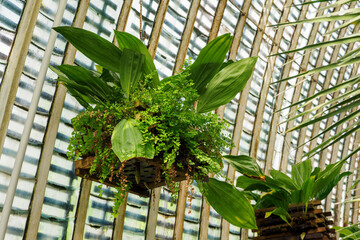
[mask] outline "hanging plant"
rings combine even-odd
[[[239,190],[229,183],[213,179],[201,184],[207,200],[216,211],[224,218],[233,225],[249,229],[257,229],[259,227],[259,218],[256,222],[255,212],[263,218],[268,218],[272,215],[277,215],[284,226],[288,225],[293,227],[306,218],[310,200],[324,200],[342,178],[353,173],[347,172],[340,173],[345,160],[340,161],[334,164],[330,164],[322,171],[317,167],[313,169],[309,159],[292,166],[291,177],[275,169],[270,171],[270,176],[265,175],[255,160],[248,156],[243,155],[239,156],[223,156],[235,169],[243,175],[237,178],[236,187],[243,190]],[[251,214],[246,208],[244,203],[252,201],[253,205]],[[301,215],[293,209],[300,209]],[[310,203],[311,207],[318,204]]]
[[[160,81],[152,58],[144,44],[131,34],[115,31],[118,47],[95,34],[85,30],[71,27],[58,27],[54,29],[61,34],[82,53],[97,64],[97,71],[89,70],[79,66],[63,65],[51,68],[58,76],[58,81],[66,86],[70,94],[75,97],[85,109],[71,121],[74,128],[68,150],[68,158],[76,160],[76,174],[117,188],[114,212],[115,213],[123,200],[125,192],[130,191],[143,196],[149,196],[148,189],[167,184],[174,195],[177,191],[177,181],[186,179],[189,184],[195,179],[200,182],[206,180],[209,173],[218,173],[222,167],[222,152],[231,146],[231,139],[222,132],[227,126],[212,111],[234,98],[236,94],[242,90],[252,74],[257,58],[253,57],[234,62],[224,62],[233,38],[228,34],[223,35],[210,42],[200,53],[194,64],[186,63],[181,73],[166,78]]]

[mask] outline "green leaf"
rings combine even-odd
[[[210,81],[207,88],[200,96],[198,101],[197,110],[200,113],[209,112],[227,103],[235,97],[237,93],[241,91],[245,86],[247,82],[250,78],[253,72],[257,59],[257,57],[249,57],[251,58],[246,58],[233,63],[227,66],[217,73]]]
[[[313,191],[313,196],[317,196],[315,198],[320,200],[324,199],[325,192],[320,194],[319,194],[327,184],[331,183],[339,174],[343,165],[346,161],[342,160],[338,162],[333,164],[329,164],[324,170],[319,173],[315,182],[314,188]]]
[[[322,71],[326,71],[334,69],[339,67],[343,67],[346,66],[360,62],[360,57],[356,57],[346,61],[338,61],[333,63],[327,64],[329,65],[322,66],[315,68],[312,69],[293,76],[282,79],[276,82],[273,82],[273,84],[285,81],[296,78],[304,77],[313,74],[318,73]]]
[[[244,176],[239,176],[237,179],[236,186],[243,189],[247,191],[259,190],[260,191],[266,192],[271,190],[271,187],[265,182],[258,179],[251,178]]]
[[[350,20],[357,16],[358,14],[354,13],[356,14],[337,15],[322,15],[318,17],[307,19],[291,22],[286,22],[275,25],[271,25],[271,26],[280,28],[293,25],[307,23],[312,23],[329,21],[348,20]]]
[[[296,190],[297,188],[297,187],[294,182],[290,177],[283,173],[277,170],[272,169],[270,172],[270,174],[273,178],[276,181],[281,184],[281,185],[289,190]]]
[[[152,86],[154,87],[159,86],[160,82],[157,70],[156,69],[153,59],[145,45],[137,38],[134,36],[128,33],[124,32],[114,31],[115,32],[115,36],[117,40],[120,49],[123,50],[126,48],[142,53],[145,57],[145,61],[143,69],[145,75],[147,75],[151,74],[152,76]]]
[[[114,71],[118,71],[120,66],[120,59],[122,51],[110,42],[102,38],[96,34],[86,30],[78,28],[63,26],[60,27],[55,27],[54,30],[61,34],[76,48],[91,60],[107,69]]]
[[[307,160],[306,160],[297,164],[293,165],[291,173],[291,177],[294,182],[295,186],[296,184],[297,189],[300,189],[305,181],[310,178],[312,170],[311,160],[309,159]]]
[[[93,72],[87,70],[81,67],[77,66],[63,65],[59,66],[59,70],[55,68],[51,68],[59,77],[58,81],[63,83],[67,88],[70,94],[76,98],[82,106],[86,108],[91,104],[104,104],[109,98],[113,93],[114,95],[113,89],[108,86],[105,82],[98,78],[93,75]]]
[[[144,144],[142,135],[140,131],[137,127],[138,123],[135,119],[124,119],[118,123],[113,132],[111,139],[112,149],[119,159],[121,161],[123,161],[134,158],[142,158],[153,159],[155,152],[153,144],[149,143]]]
[[[300,199],[301,197],[301,203],[306,204],[307,204],[310,199],[313,198],[313,193],[315,182],[315,176],[310,176],[303,184],[301,190]]]
[[[139,81],[142,75],[142,72],[144,60],[144,56],[142,53],[138,52],[125,48],[124,47],[123,52],[121,59],[121,66],[119,70],[120,78],[120,84],[127,97],[129,97],[130,93],[130,91],[134,89]]]
[[[190,78],[193,80],[195,89],[200,93],[205,88],[208,83],[212,78],[219,70],[225,59],[226,55],[229,50],[232,41],[232,37],[228,33],[218,37],[213,40],[204,47],[200,52],[195,62],[191,65],[190,72],[191,73]]]
[[[287,209],[289,204],[291,200],[291,198],[290,194],[286,191],[279,189],[280,190],[275,190],[262,195],[261,199],[256,204],[256,209],[262,208],[275,207],[280,208]]]
[[[278,216],[282,219],[287,223],[289,224],[289,221],[287,220],[291,220],[291,216],[290,215],[287,211],[286,209],[280,208],[276,208],[273,211],[267,212],[266,211],[265,218],[267,218],[269,217],[273,214]]]
[[[244,194],[228,183],[214,179],[215,178],[210,178],[208,183],[204,183],[204,190],[205,196],[207,200],[214,209],[226,220],[233,225],[244,228],[249,229],[257,229],[255,216],[254,209],[244,195]]]
[[[356,179],[353,184],[346,193],[348,193],[358,185],[360,181],[360,179]]]
[[[227,160],[235,169],[237,171],[243,174],[248,176],[259,177],[264,176],[260,167],[254,159],[250,157],[245,155],[235,156],[230,155],[226,155],[222,157]]]
[[[352,86],[360,82],[360,77],[358,76],[356,76],[354,77],[334,86],[334,87],[324,89],[313,95],[303,100],[301,100],[286,107],[278,111],[280,111],[298,105],[302,103],[305,103],[300,107],[303,107],[308,104],[312,103],[314,99],[319,98],[322,96],[324,96],[340,90],[343,89],[348,88],[346,87]]]
[[[291,53],[296,52],[318,48],[330,46],[333,46],[341,44],[346,44],[359,41],[360,39],[360,35],[358,34],[352,34],[354,35],[347,36],[343,38],[337,39],[330,41],[322,42],[305,46],[301,48],[298,48],[271,55],[269,56],[274,56],[283,54],[287,54]]]
[[[334,178],[328,182],[322,182],[324,181],[320,182],[325,184],[321,189],[321,186],[316,188],[320,189],[319,191],[315,193],[315,198],[321,200],[326,198],[332,190],[338,183],[343,177],[348,176],[352,174],[352,172],[344,172],[339,175],[334,176]]]

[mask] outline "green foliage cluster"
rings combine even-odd
[[[121,162],[112,149],[111,138],[115,127],[122,119],[133,119],[138,122],[137,126],[143,136],[142,145],[149,143],[154,146],[155,151],[154,158],[163,160],[162,168],[169,185],[172,180],[168,173],[175,163],[177,168],[187,171],[189,167],[194,171],[193,178],[197,181],[207,174],[220,172],[222,162],[221,152],[230,147],[231,139],[221,132],[227,127],[225,121],[219,121],[217,114],[206,113],[202,114],[195,111],[194,104],[199,95],[193,87],[192,81],[187,78],[190,67],[174,77],[171,82],[161,82],[160,86],[154,89],[149,87],[149,79],[140,82],[140,86],[133,91],[127,99],[120,98],[116,101],[103,104],[98,104],[94,107],[90,106],[72,120],[74,129],[68,150],[69,159],[77,159],[95,155],[95,163],[91,169],[91,173],[99,173],[102,181],[110,176],[112,169],[120,168]],[[119,95],[121,90],[118,87]]]
[[[114,210],[115,215],[126,193],[131,187],[123,170],[128,159],[149,159],[160,162],[162,173],[174,195],[176,189],[174,180],[177,170],[182,169],[186,174],[188,185],[193,179],[201,181],[208,173],[218,174],[222,165],[222,152],[231,146],[231,140],[222,133],[226,126],[212,111],[228,102],[244,88],[253,71],[257,58],[253,57],[234,62],[232,61],[224,62],[232,41],[230,34],[223,35],[213,40],[201,50],[197,59],[180,73],[166,78],[160,81],[152,57],[142,42],[131,34],[115,31],[118,47],[93,33],[81,29],[69,27],[54,28],[86,56],[98,64],[96,71],[88,70],[79,66],[62,65],[51,69],[59,76],[58,81],[65,85],[71,94],[84,106],[85,110],[72,120],[74,130],[69,147],[69,158],[76,159],[90,157],[95,159],[90,171],[100,177],[101,182],[116,175],[119,179]]]
[[[288,208],[289,204],[303,204],[307,207],[309,200],[321,200],[326,198],[327,196],[342,178],[351,174],[351,172],[346,172],[340,173],[345,160],[329,165],[323,170],[317,167],[313,169],[310,159],[293,165],[290,177],[286,174],[274,169],[270,171],[270,176],[265,175],[255,160],[248,156],[240,155],[242,156],[223,156],[242,175],[237,178],[236,187],[242,189],[241,191],[228,183],[220,181],[214,179],[208,183],[203,184],[206,198],[214,208],[217,211],[226,219],[233,224],[245,228],[257,228],[255,219],[254,210],[275,207],[274,211],[267,213],[267,217],[273,214],[280,216],[284,221],[289,222],[291,219],[288,213]],[[239,195],[238,199],[241,205],[235,208],[236,204],[228,204],[224,201],[219,201],[219,198],[224,199],[230,196]],[[236,215],[229,213],[238,211],[239,207],[243,209],[242,214]],[[229,190],[225,193],[216,189],[224,189],[225,187]],[[246,203],[250,205],[249,201],[253,202],[253,208],[249,208]],[[244,201],[240,198],[249,200]]]

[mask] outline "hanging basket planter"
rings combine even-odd
[[[153,160],[142,158],[137,158],[126,161],[123,171],[128,181],[132,183],[131,187],[128,191],[132,193],[138,195],[142,197],[150,197],[150,190],[154,188],[160,187],[166,185],[166,180],[164,176],[160,176],[160,171],[161,165],[159,160]],[[84,178],[88,179],[93,181],[100,182],[100,173],[96,172],[92,175],[90,172],[91,167],[94,163],[95,156],[91,156],[84,159],[78,160],[75,163],[75,175]],[[120,180],[119,176],[115,174],[112,178],[108,178],[103,181],[103,185],[104,184],[111,187],[117,187]],[[176,176],[174,176],[173,181],[177,182],[182,181],[187,179],[186,173],[179,168],[176,172]],[[118,172],[120,169],[114,169],[114,172]]]
[[[160,81],[153,59],[146,47],[140,40],[128,33],[115,31],[118,47],[95,34],[85,30],[71,27],[58,27],[54,28],[82,53],[97,64],[95,70],[89,70],[79,66],[62,65],[50,68],[58,75],[58,81],[66,86],[69,92],[85,109],[71,120],[74,128],[68,149],[69,159],[75,160],[75,169],[76,175],[116,188],[114,209],[115,213],[123,200],[126,192],[130,191],[144,197],[149,197],[149,189],[167,184],[173,198],[178,191],[178,182],[186,179],[188,187],[193,180],[203,182],[209,173],[216,174],[222,169],[222,152],[232,147],[231,140],[226,132],[226,122],[220,120],[216,114],[211,112],[230,101],[244,88],[254,69],[257,57],[244,58],[238,61],[224,61],[232,41],[230,34],[225,34],[216,38],[201,50],[194,63],[186,62],[180,72],[172,76],[167,77]]]
[[[333,221],[327,218],[331,216],[331,212],[325,212],[320,208],[321,203],[320,199],[315,201],[310,201],[308,204],[307,211],[305,205],[289,205],[288,212],[291,217],[291,222],[287,223],[278,216],[272,215],[266,218],[266,213],[274,210],[276,208],[270,208],[255,210],[256,222],[259,229],[251,230],[258,234],[253,240],[258,240],[271,239],[275,240],[286,239],[292,240],[311,239],[318,239],[316,240],[325,239],[336,239],[335,234],[335,230],[330,227],[333,223]]]

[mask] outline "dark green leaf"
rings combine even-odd
[[[154,157],[155,151],[154,147],[151,143],[143,144],[143,137],[140,131],[137,127],[138,123],[136,120],[130,119],[124,119],[119,123],[118,123],[113,132],[111,139],[112,149],[119,159],[120,161],[124,161],[129,159],[141,157],[144,158],[151,159]]]
[[[197,111],[201,113],[209,112],[227,103],[236,96],[236,94],[242,90],[245,86],[247,82],[250,78],[253,72],[257,60],[257,56],[244,59],[240,60],[227,66],[217,73],[210,81],[205,91],[200,95],[197,107]]]
[[[108,41],[102,38],[96,34],[86,30],[78,28],[63,26],[54,28],[54,30],[61,34],[76,48],[86,56],[93,61],[106,68],[113,71],[118,71],[120,66],[121,50],[114,45]]]
[[[101,95],[106,100],[107,96],[112,94],[113,93],[113,89],[105,82],[100,78],[99,77],[95,77],[93,73],[90,71],[84,68],[79,66],[65,65],[60,65],[62,66],[58,66],[59,70],[63,72],[68,78],[82,85],[87,86],[92,89],[99,95]]]
[[[270,171],[270,175],[272,176],[274,180],[284,187],[289,190],[296,190],[297,188],[293,181],[290,177],[283,173],[277,170],[274,170],[274,169]]]
[[[142,53],[125,48],[124,47],[123,52],[121,59],[121,66],[119,70],[120,78],[120,84],[126,96],[129,97],[130,91],[134,89],[137,85],[142,75],[142,71],[144,60],[144,56]]]
[[[250,204],[248,200],[243,193],[238,190],[233,186],[227,183],[211,178],[208,183],[204,183],[205,196],[207,200],[214,209],[225,219],[230,223],[236,226],[248,229],[257,229],[255,215],[253,207]]]
[[[344,172],[339,175],[336,175],[332,180],[328,182],[322,182],[324,181],[320,182],[325,184],[321,189],[321,186],[316,188],[321,190],[315,193],[315,198],[321,200],[326,198],[332,190],[338,183],[343,177],[348,176],[352,174],[352,172]]]
[[[200,52],[195,62],[191,65],[190,72],[191,73],[190,78],[194,81],[194,86],[200,94],[205,87],[212,78],[219,70],[225,59],[227,53],[230,47],[232,41],[232,37],[228,33],[223,35],[218,37],[213,40],[204,47]]]
[[[275,208],[274,210],[270,212],[266,212],[266,214],[265,218],[269,217],[273,214],[278,216],[282,219],[287,223],[289,224],[289,220],[291,220],[291,217],[287,210],[283,208]]]
[[[333,181],[334,181],[339,174],[343,165],[346,161],[342,160],[338,162],[333,164],[329,164],[324,170],[319,173],[315,182],[313,193],[313,196],[317,196],[315,197],[320,200],[324,198],[325,193],[320,195],[319,193],[322,191],[325,186]]]
[[[257,202],[256,207],[257,209],[262,208],[275,207],[280,208],[287,209],[289,204],[291,200],[291,197],[289,193],[283,190],[275,190],[277,191],[272,191],[265,194],[261,197],[260,201]]]
[[[305,181],[310,178],[310,177],[312,170],[311,160],[309,159],[307,160],[306,160],[297,164],[293,165],[291,173],[291,177],[294,182],[295,186],[296,184],[297,189],[300,189]]]
[[[134,36],[128,33],[124,32],[114,31],[115,32],[115,36],[117,40],[120,49],[122,50],[126,48],[142,53],[145,57],[145,62],[143,70],[145,75],[147,75],[151,74],[152,76],[152,83],[153,87],[159,86],[160,83],[158,73],[155,67],[153,59],[145,45],[137,38]]]
[[[254,190],[265,191],[270,191],[271,189],[269,185],[265,182],[261,180],[247,177],[245,176],[241,176],[237,178],[236,186],[245,190],[249,190],[250,191]]]
[[[311,176],[303,183],[300,196],[302,205],[303,204],[307,204],[309,200],[311,200],[313,197],[313,193],[315,182],[315,176]]]
[[[235,170],[245,175],[249,176],[260,177],[265,176],[262,172],[260,167],[254,159],[250,157],[245,155],[236,156],[228,155],[224,155],[226,156],[222,156],[235,168]]]

